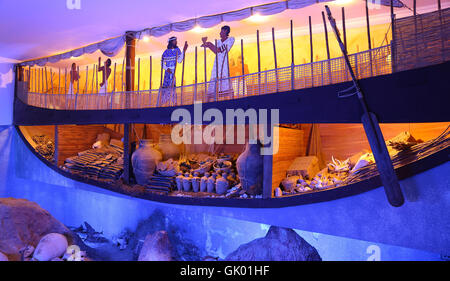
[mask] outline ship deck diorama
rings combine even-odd
[[[27,147],[49,167],[68,178],[134,197],[173,204],[258,208],[276,208],[330,201],[363,193],[383,186],[369,143],[371,135],[366,136],[361,117],[364,113],[354,92],[352,77],[343,54],[330,56],[331,29],[322,13],[324,26],[322,36],[327,56],[322,60],[314,58],[312,25],[309,19],[309,43],[310,62],[295,64],[293,19],[290,26],[290,52],[277,53],[275,32],[272,28],[272,40],[267,40],[274,53],[262,54],[259,30],[256,39],[258,70],[252,73],[245,70],[244,41],[235,41],[233,55],[239,55],[237,64],[240,72],[225,79],[231,88],[225,92],[207,93],[211,83],[207,81],[206,67],[203,81],[199,81],[197,46],[195,53],[195,75],[185,70],[185,61],[177,67],[176,75],[181,78],[172,91],[174,99],[165,103],[161,102],[162,69],[160,77],[156,77],[151,55],[144,71],[144,60],[136,55],[137,42],[147,34],[178,32],[177,23],[141,31],[128,31],[123,36],[61,54],[18,64],[14,105],[14,125]],[[364,95],[367,106],[380,123],[397,178],[404,179],[447,162],[450,143],[448,132],[449,121],[448,106],[445,102],[450,86],[450,24],[450,8],[397,18],[394,13],[395,1],[391,1],[391,16],[386,36],[378,48],[370,39],[370,19],[366,3],[367,27],[368,49],[348,54],[349,62]],[[225,116],[229,110],[279,110],[279,119],[275,128],[278,133],[274,140],[278,145],[277,153],[259,157],[261,173],[250,177],[260,177],[261,190],[254,192],[243,187],[242,179],[250,176],[240,174],[237,164],[246,144],[194,144],[174,145],[170,139],[171,132],[177,122],[172,119],[173,112],[180,109],[194,117],[200,105],[202,113],[211,109]],[[99,91],[99,73],[87,65],[78,69],[81,78],[68,89],[69,72],[50,65],[64,60],[93,53],[112,42],[126,48],[124,58],[112,57],[115,62],[104,92]],[[148,145],[153,139],[152,150],[159,150],[162,157],[151,175],[144,182],[138,179],[132,155],[137,152],[139,143]],[[262,70],[260,64],[261,56],[271,56],[275,68]],[[278,68],[277,59],[281,55],[290,57],[291,64]],[[347,47],[344,11],[343,7],[341,35]],[[282,5],[277,3],[248,8],[252,11],[267,11],[267,5]],[[249,142],[248,132],[251,127],[248,121],[242,126],[247,133],[244,141]],[[184,75],[194,76],[194,83],[185,85]],[[202,120],[197,124],[204,128],[211,122]],[[226,188],[219,192],[219,177]],[[244,14],[245,10],[229,12]]]

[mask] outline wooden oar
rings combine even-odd
[[[357,96],[364,111],[362,118],[362,122],[373,153],[383,186],[384,186],[385,192],[389,202],[393,206],[398,207],[404,204],[404,198],[389,155],[378,121],[374,113],[370,112],[364,99],[363,94],[352,68],[344,45],[340,37],[339,31],[337,27],[335,19],[333,18],[329,7],[325,5],[326,10],[330,24],[332,27],[342,52],[352,79]]]

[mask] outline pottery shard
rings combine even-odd
[[[321,258],[316,249],[307,242],[292,229],[279,227],[271,226],[265,237],[256,239],[246,244],[241,245],[237,250],[229,254],[225,259],[227,261],[321,261]]]
[[[57,220],[48,212],[35,203],[24,199],[4,198],[0,198],[0,251],[7,255],[10,261],[19,261],[21,258],[20,250],[29,245],[36,246],[42,237],[49,233],[59,233],[65,235],[69,243],[85,246],[79,237]]]
[[[146,237],[138,258],[138,261],[172,261],[172,253],[171,255],[172,248],[169,239],[167,231],[159,231],[152,234],[147,235]]]
[[[287,170],[286,175],[287,173],[287,177],[292,176],[302,176],[303,178],[310,179],[314,177],[320,170],[319,169],[318,158],[315,156],[306,156],[302,157],[296,157],[290,166]]]

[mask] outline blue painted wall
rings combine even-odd
[[[3,62],[7,60],[0,57],[0,125],[8,125],[12,124],[13,107],[14,89],[14,76],[13,63]]]

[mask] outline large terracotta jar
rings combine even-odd
[[[139,144],[139,148],[133,153],[132,158],[132,163],[133,169],[137,183],[141,185],[146,185],[149,179],[153,174],[155,170],[156,166],[162,159],[162,155],[158,150],[154,148],[153,141],[146,139],[142,139]]]
[[[241,153],[236,162],[237,169],[241,184],[242,188],[250,195],[258,195],[262,194],[263,180],[263,157],[260,153],[261,146],[259,141],[257,144],[251,144],[247,143],[245,150]]]
[[[180,146],[177,145],[172,142],[170,134],[161,134],[160,137],[158,147],[162,154],[163,160],[164,161],[165,161],[171,158],[176,161],[179,159],[180,153]]]

